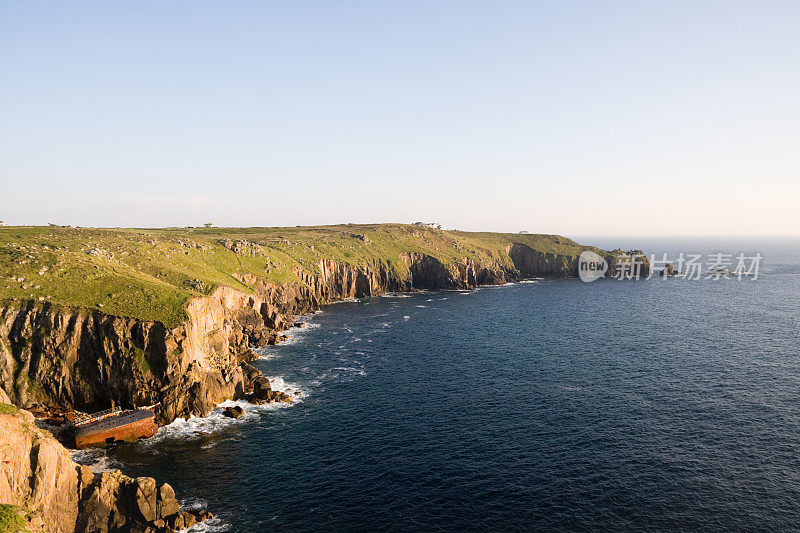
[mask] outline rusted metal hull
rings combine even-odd
[[[117,415],[76,427],[75,432],[76,448],[81,449],[95,447],[104,447],[115,442],[122,441],[129,442],[154,435],[158,430],[153,411],[140,409],[135,411],[126,411]]]

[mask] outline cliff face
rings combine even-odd
[[[159,420],[166,421],[191,414],[205,414],[217,403],[236,394],[242,378],[236,355],[242,351],[241,337],[233,334],[233,322],[218,299],[198,298],[187,305],[188,320],[182,327],[167,331],[161,323],[106,315],[96,311],[53,309],[46,305],[33,304],[0,308],[0,383],[17,406],[39,403],[69,407],[91,412],[114,406],[129,408],[160,403]]]
[[[522,276],[546,276],[565,277],[578,275],[578,255],[574,256],[558,255],[551,253],[540,252],[522,243],[513,243],[508,245],[507,252],[514,264],[515,268],[519,271]]]
[[[579,254],[573,255],[547,253],[536,250],[523,243],[512,243],[507,246],[506,250],[514,264],[515,268],[522,277],[546,276],[557,277],[578,277],[578,268]],[[613,277],[617,274],[618,258],[612,253],[607,253],[604,257],[608,265],[607,277]],[[637,258],[641,263],[636,267],[641,277],[647,276],[650,271],[649,261],[644,255]]]
[[[253,289],[250,293],[220,285],[210,296],[192,298],[186,306],[187,320],[179,327],[169,330],[160,322],[112,316],[96,311],[56,309],[40,302],[0,308],[0,383],[17,406],[40,403],[92,412],[119,405],[124,408],[160,404],[156,411],[160,424],[191,415],[203,416],[224,399],[243,397],[252,380],[244,377],[240,364],[251,356],[248,348],[277,342],[278,333],[292,325],[294,316],[317,310],[322,303],[399,291],[471,288],[483,284],[498,284],[531,276],[577,276],[577,257],[541,252],[520,243],[512,243],[505,249],[514,267],[505,262],[492,260],[481,263],[467,257],[448,266],[432,256],[420,253],[404,253],[397,258],[403,265],[380,261],[353,266],[326,259],[320,261],[314,275],[303,269],[295,272],[300,281],[278,285],[251,274],[235,275],[239,281]],[[400,266],[404,276],[397,275],[395,267]]]
[[[390,292],[400,292],[418,290],[462,289],[484,284],[498,284],[519,278],[519,273],[494,263],[484,265],[466,257],[459,263],[449,268],[437,259],[429,255],[412,252],[403,254],[399,258],[408,271],[405,277],[399,278],[394,274],[391,262],[375,261],[365,266],[355,267],[328,260],[322,260],[319,265],[320,275],[316,276],[303,272],[297,272],[302,280],[310,289],[315,299],[323,301],[334,301],[349,298],[356,298],[372,296]]]
[[[78,465],[71,460],[69,452],[48,433],[37,428],[30,413],[10,409],[8,405],[0,404],[0,434],[3,438],[0,444],[0,502],[24,507],[33,514],[31,525],[35,528],[54,533],[125,531],[135,530],[172,531],[198,519],[193,513],[181,512],[173,490],[168,484],[159,485],[151,478],[129,478],[116,471],[95,475],[89,467]]]

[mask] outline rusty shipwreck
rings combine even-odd
[[[154,435],[158,430],[158,426],[155,421],[154,406],[139,408],[131,410],[123,410],[118,407],[74,419],[76,448],[81,449],[93,447],[103,447],[116,442],[131,442]]]

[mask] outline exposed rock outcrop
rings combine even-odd
[[[218,285],[209,295],[212,284],[195,278],[182,284],[208,296],[197,296],[186,303],[186,321],[171,330],[160,322],[105,314],[96,310],[59,308],[44,301],[12,302],[0,308],[0,403],[53,406],[91,412],[115,406],[126,408],[156,404],[158,423],[167,423],[178,417],[203,416],[225,399],[247,399],[255,403],[293,401],[288,394],[273,390],[267,378],[246,361],[252,357],[251,347],[276,343],[285,338],[279,333],[294,324],[294,316],[315,311],[324,303],[402,291],[452,289],[466,289],[485,284],[500,284],[530,276],[576,276],[578,256],[541,252],[523,243],[511,242],[506,248],[473,255],[485,258],[481,261],[469,257],[447,262],[421,252],[400,253],[395,260],[384,259],[348,264],[328,259],[295,271],[297,281],[276,285],[251,272],[230,274],[250,290],[246,291]],[[11,411],[0,416],[0,502],[23,506],[41,518],[48,531],[170,531],[190,526],[209,515],[180,512],[170,485],[159,485],[151,478],[130,479],[118,472],[96,475],[71,461],[68,452],[47,433],[35,428],[30,414]],[[266,258],[265,273],[274,267],[263,246],[247,241],[222,239],[220,244],[238,256]],[[110,258],[99,249],[89,248],[90,257]],[[225,414],[234,417],[243,416],[242,409],[230,407]],[[186,245],[181,241],[180,247],[205,251],[206,245]],[[354,236],[368,246],[372,242],[361,234]],[[416,231],[413,237],[425,239],[425,234]],[[15,282],[25,282],[24,278],[15,276]],[[614,275],[613,263],[607,275]]]
[[[165,532],[177,530],[188,521],[194,523],[199,515],[192,512],[181,512],[173,489],[167,484],[158,485],[154,479],[146,477],[130,478],[117,471],[93,474],[90,468],[73,463],[68,451],[47,432],[36,427],[32,415],[24,411],[11,409],[6,404],[0,414],[0,487],[0,502],[24,507],[43,524],[46,531],[56,533],[124,531],[142,531]]]
[[[523,277],[540,276],[550,276],[559,277],[578,276],[578,256],[563,255],[543,252],[534,249],[523,243],[510,243],[507,248],[507,252],[515,267]]]
[[[515,268],[522,277],[546,276],[553,277],[576,277],[578,273],[578,265],[579,255],[559,254],[538,251],[523,243],[512,243],[507,246],[507,252],[514,264]],[[638,250],[625,253],[620,250],[616,252],[608,253],[602,255],[608,264],[607,277],[614,277],[618,274],[618,270],[621,265],[635,261],[635,266],[631,267],[638,271],[638,277],[646,277],[650,271],[650,265],[649,261],[642,251]]]
[[[188,321],[179,328],[167,331],[161,323],[106,315],[96,311],[55,309],[46,304],[28,304],[0,309],[0,382],[14,403],[21,406],[37,403],[66,406],[90,412],[117,406],[128,408],[159,403],[157,414],[160,421],[170,421],[179,416],[204,415],[218,403],[241,392],[241,373],[236,355],[247,349],[237,328],[235,335],[233,325],[220,301],[212,298],[196,298],[187,305]]]
[[[244,411],[242,407],[238,406],[230,406],[225,408],[223,412],[224,416],[231,418],[239,419],[244,415]]]
[[[314,269],[295,271],[299,281],[277,285],[251,273],[234,276],[252,289],[251,293],[220,285],[208,296],[196,297],[187,302],[185,323],[169,330],[162,323],[104,314],[96,310],[74,310],[51,307],[49,303],[29,302],[0,308],[0,384],[17,406],[41,403],[92,412],[115,406],[126,408],[157,404],[156,413],[160,424],[191,415],[203,416],[224,399],[246,397],[256,376],[245,377],[240,363],[252,357],[250,347],[277,343],[284,338],[279,333],[294,324],[294,316],[314,311],[323,303],[400,291],[472,288],[484,284],[499,284],[531,276],[577,276],[577,256],[541,252],[515,241],[506,247],[507,256],[480,262],[467,257],[447,265],[427,254],[411,252],[398,255],[398,262],[376,260],[354,266],[323,258]],[[259,401],[285,401],[280,392],[273,391],[255,399]],[[253,249],[240,243],[227,243],[233,252]]]

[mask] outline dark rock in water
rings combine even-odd
[[[293,399],[288,394],[278,391],[274,391],[273,401],[287,403],[292,403]]]
[[[183,521],[183,528],[189,528],[195,525],[197,521],[196,516],[190,512],[186,511],[181,514]]]
[[[268,400],[271,392],[271,386],[268,379],[266,377],[260,376],[254,380],[253,385],[253,396],[257,399]]]
[[[290,403],[294,400],[287,394],[283,392],[279,391],[271,391],[269,398],[269,403],[278,402]]]
[[[238,406],[231,406],[225,408],[223,414],[227,417],[238,419],[242,417],[244,413],[242,407]]]
[[[300,328],[306,328],[307,326],[307,324],[302,322],[295,322],[293,325],[293,327]]]
[[[291,396],[281,391],[261,390],[258,395],[254,394],[248,396],[247,399],[252,403],[259,405],[278,402],[291,403],[293,400]]]
[[[676,272],[675,273],[674,267],[672,263],[667,263],[664,268],[661,272],[661,276],[664,277],[670,277],[675,276]]]

